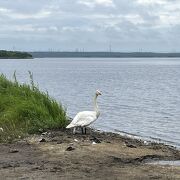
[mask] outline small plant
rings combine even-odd
[[[16,72],[15,70],[13,76],[15,84],[19,84],[18,83],[16,76]]]
[[[33,133],[37,133],[40,129],[43,130],[66,127],[67,121],[66,112],[61,104],[57,103],[55,99],[51,98],[48,94],[49,93],[41,92],[39,89],[34,83],[33,78],[33,74],[29,71],[31,85],[18,83],[16,76],[16,71],[13,76],[15,82],[8,80],[2,73],[0,76],[0,127],[2,130],[0,128],[0,141],[10,141],[16,138],[22,137],[28,134]]]
[[[36,87],[35,86],[33,78],[33,73],[30,71],[28,71],[30,79],[30,82],[32,90],[35,90]]]

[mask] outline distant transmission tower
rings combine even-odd
[[[109,52],[112,52],[112,48],[110,43],[109,48]]]

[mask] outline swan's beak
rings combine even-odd
[[[102,95],[102,94],[98,89],[96,92],[97,95]]]
[[[98,90],[98,95],[102,95],[103,94],[99,91]]]

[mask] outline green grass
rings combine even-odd
[[[23,137],[27,135],[32,133],[36,133],[43,130],[44,131],[48,129],[53,129],[65,127],[67,123],[67,119],[66,112],[62,105],[56,102],[53,98],[49,97],[48,93],[41,92],[38,87],[34,85],[32,73],[29,71],[31,84],[30,85],[26,84],[20,84],[17,80],[14,72],[14,81],[8,80],[2,73],[0,76],[0,142],[7,142],[19,137]]]

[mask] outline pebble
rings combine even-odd
[[[45,142],[47,141],[43,138],[38,141],[40,142]]]
[[[48,132],[43,132],[42,135],[46,135],[47,133]]]
[[[16,153],[20,151],[16,149],[10,149],[9,153]]]
[[[137,146],[127,141],[125,141],[125,145],[130,148],[137,148]]]
[[[144,141],[144,144],[146,145],[150,144],[146,141]]]
[[[68,147],[67,147],[66,151],[70,151],[75,150],[75,148],[71,146],[70,146]]]
[[[97,138],[93,136],[90,140],[96,143],[101,143],[101,141]]]
[[[127,147],[132,148],[136,148],[138,147],[132,144],[126,144]]]

